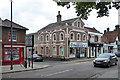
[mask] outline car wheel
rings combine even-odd
[[[117,65],[117,62],[115,62],[115,65]]]
[[[95,64],[94,67],[97,67]]]
[[[109,68],[110,67],[110,63],[108,63],[107,67]]]

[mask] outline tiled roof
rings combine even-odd
[[[108,43],[114,43],[117,37],[118,37],[119,42],[120,40],[120,28],[117,30],[106,32],[103,36],[103,42]]]
[[[79,18],[71,18],[73,19],[69,19],[67,20],[61,21],[61,24],[59,25],[56,23],[58,22],[52,23],[41,29],[42,30],[46,30],[47,29],[60,27],[66,25],[66,23],[70,26],[72,26],[72,23]],[[81,21],[82,21],[82,20],[81,19]]]
[[[102,33],[93,27],[94,28],[87,27],[83,27],[86,29],[90,32],[98,33],[102,34]]]
[[[2,21],[2,26],[7,27],[11,27],[11,21],[7,19],[6,19]],[[13,22],[12,23],[13,28],[24,29],[25,30],[29,30],[29,29],[22,26]]]

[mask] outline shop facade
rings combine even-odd
[[[70,54],[69,58],[83,58],[87,56],[87,51],[88,43],[76,42],[70,42]]]
[[[24,61],[24,56],[25,44],[13,44],[13,49],[12,47],[13,51],[13,65],[16,64],[20,64],[20,62]],[[11,63],[11,45],[9,44],[2,44],[3,48],[3,55],[2,53],[3,57],[3,65],[10,65]]]
[[[25,42],[26,30],[28,30],[28,29],[15,23],[12,23],[13,29],[13,33],[12,38],[13,42],[12,40],[13,43],[12,48],[13,52],[12,50],[13,60],[13,65],[18,64],[20,64],[20,62],[24,61],[25,55]],[[2,34],[0,34],[1,38],[0,47],[1,52],[0,54],[3,56],[1,56],[2,58],[1,63],[2,61],[2,65],[10,65],[11,63],[11,30],[10,23],[11,23],[8,19],[2,20],[0,18],[1,26],[0,24],[1,29],[0,27],[1,30],[0,30]]]

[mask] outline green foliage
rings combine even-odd
[[[99,3],[93,2],[72,2],[72,5],[76,6],[74,7],[76,10],[77,16],[81,17],[83,19],[87,20],[89,15],[90,15],[90,12],[94,9],[98,10],[97,11],[97,15],[98,13],[97,17],[109,16],[109,10],[113,8],[111,7],[114,7],[118,10],[120,8],[119,3],[120,5],[120,1],[118,2],[97,2]],[[68,10],[70,7],[70,2],[57,2],[58,7],[59,6],[61,6],[65,7],[67,5]]]

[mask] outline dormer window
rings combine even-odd
[[[79,22],[77,22],[77,27],[81,27],[81,23]]]

